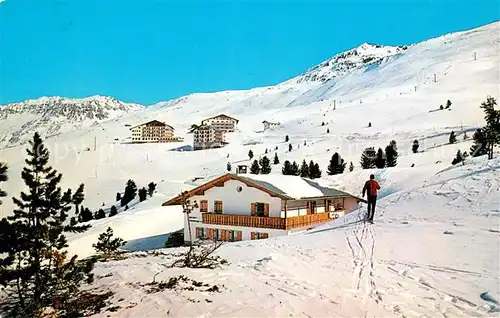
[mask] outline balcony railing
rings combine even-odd
[[[304,227],[327,222],[333,220],[327,211],[326,213],[321,213],[284,218],[272,217],[266,217],[242,215],[222,214],[202,213],[202,220],[203,224],[225,225],[230,226],[252,227],[257,228],[283,229],[281,230]]]

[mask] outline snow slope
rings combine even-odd
[[[117,312],[102,314],[121,317],[194,316],[402,316],[492,316],[489,305],[478,296],[486,291],[499,300],[498,255],[499,160],[468,159],[466,165],[450,167],[450,163],[457,150],[468,150],[473,131],[485,123],[479,104],[488,96],[499,97],[500,24],[498,22],[473,30],[450,34],[383,54],[367,45],[365,55],[374,54],[377,63],[358,61],[359,54],[344,57],[338,67],[328,62],[281,84],[242,91],[194,94],[109,118],[94,126],[73,126],[47,139],[47,145],[52,152],[51,163],[64,174],[63,185],[73,188],[84,181],[87,195],[84,205],[94,209],[112,206],[117,191],[122,191],[127,180],[132,178],[141,187],[152,181],[158,183],[158,193],[151,199],[113,217],[92,222],[93,228],[85,234],[69,237],[70,251],[83,256],[89,255],[99,233],[111,225],[117,234],[128,241],[130,250],[158,248],[169,233],[183,227],[181,211],[159,207],[160,202],[226,171],[226,163],[249,164],[248,151],[252,150],[258,160],[268,148],[272,157],[276,146],[280,161],[315,160],[325,172],[331,155],[337,150],[346,161],[354,163],[355,171],[337,176],[324,176],[321,182],[358,195],[368,174],[373,172],[382,185],[376,222],[372,227],[356,222],[356,213],[309,233],[255,242],[243,242],[225,245],[220,252],[232,264],[217,271],[167,270],[168,256],[135,257],[125,261],[100,264],[96,271],[100,278],[94,286],[115,291],[114,302],[121,307]],[[228,135],[229,145],[223,148],[193,152],[172,150],[191,143],[190,125],[220,112],[239,118],[239,131]],[[220,294],[179,291],[148,294],[135,283],[150,282],[154,274],[161,271],[157,280],[180,274],[199,280],[225,286]],[[174,126],[185,143],[130,145],[130,126],[153,119],[164,121]],[[367,146],[384,147],[393,139],[397,141],[400,156],[396,168],[363,171],[358,164],[362,150]],[[9,163],[11,178],[6,185],[8,193],[15,196],[23,188],[19,177],[24,158],[24,149],[15,142],[0,150],[0,160]],[[37,126],[19,130],[26,119],[0,119],[0,139],[14,130],[30,135]],[[262,120],[281,121],[282,128],[262,133]],[[4,199],[0,216],[10,215],[12,204]],[[452,130],[457,131],[458,144],[448,145],[448,137]],[[410,149],[414,139],[420,140],[420,152],[414,155]],[[317,70],[320,80],[299,80]],[[449,99],[453,102],[450,110],[436,111]],[[293,150],[289,152],[284,136],[289,135]],[[281,174],[281,164],[273,167],[272,174]]]

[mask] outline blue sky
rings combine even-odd
[[[150,104],[195,92],[206,92],[233,89],[244,89],[275,84],[294,76],[337,53],[367,42],[390,45],[409,44],[450,32],[472,28],[498,20],[500,15],[499,0],[387,0],[383,1],[367,0],[322,1],[314,0],[273,1],[145,0],[6,0],[0,4],[0,104],[45,96],[85,97],[91,95],[109,95],[125,101]]]

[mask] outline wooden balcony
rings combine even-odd
[[[202,220],[203,224],[222,225],[261,228],[279,229],[283,230],[310,226],[323,223],[333,220],[326,211],[325,213],[320,213],[308,215],[289,217],[289,218],[265,217],[256,216],[238,215],[224,214],[202,213]]]

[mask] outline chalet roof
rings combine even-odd
[[[218,114],[220,115],[213,116],[202,120],[202,122],[208,120],[219,117],[223,117],[235,120],[238,124],[239,120],[237,119],[224,114]]]
[[[161,126],[165,126],[170,127],[173,131],[174,129],[173,127],[169,125],[164,123],[157,120],[153,120],[151,121],[134,126],[129,129],[131,129],[141,126],[147,125],[149,124],[153,124],[153,123],[158,125]]]
[[[237,180],[246,184],[247,186],[256,188],[267,193],[272,196],[287,200],[313,199],[314,198],[353,197],[365,202],[365,200],[345,192],[335,189],[322,186],[316,182],[302,178],[298,176],[278,175],[238,175],[229,173],[218,177],[191,190],[186,192],[184,195],[180,195],[163,203],[163,206],[180,204],[182,198],[189,198],[213,187],[217,184],[230,180]]]

